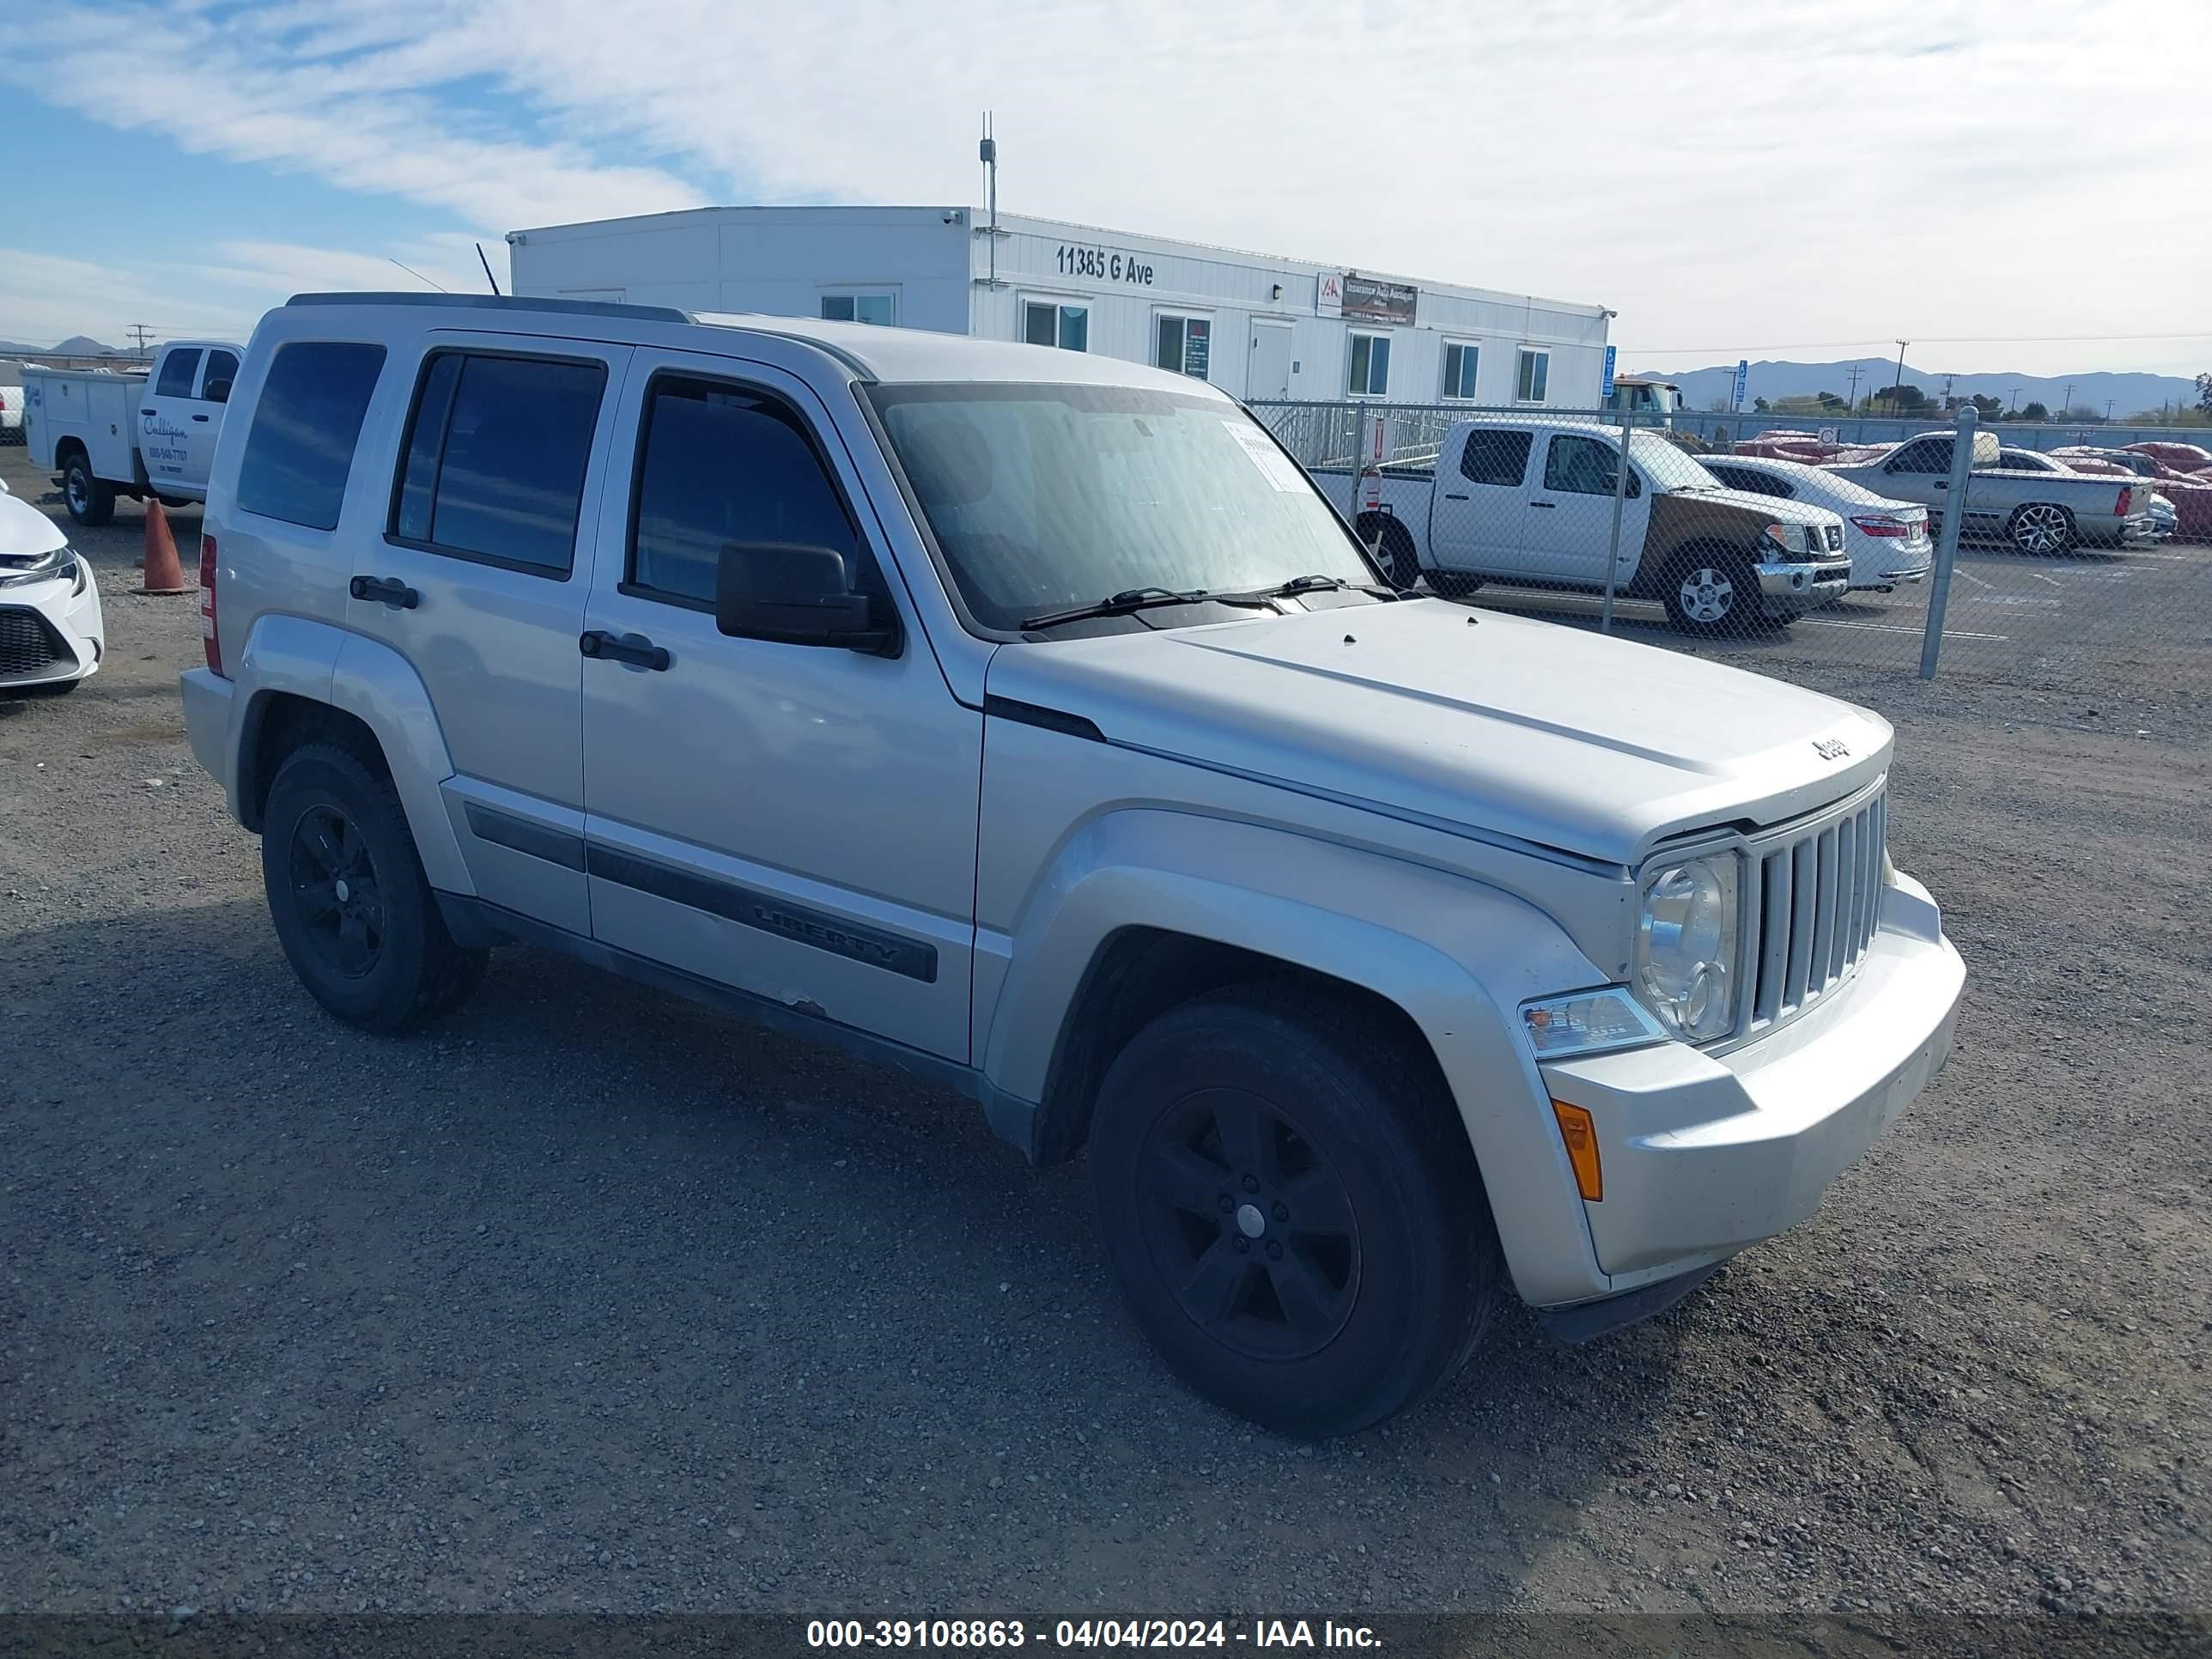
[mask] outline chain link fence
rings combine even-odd
[[[2201,684],[2212,677],[2212,475],[2191,477],[2186,439],[2060,446],[2046,454],[2015,449],[2013,428],[1923,422],[1878,443],[1846,443],[1843,434],[1763,431],[1716,443],[1686,428],[1705,417],[1679,414],[1673,427],[1601,411],[1359,403],[1255,404],[1255,411],[1353,522],[1395,580],[1451,598],[1717,656],[1785,678],[1822,684],[1838,667],[1914,676],[1965,676],[2081,694]]]

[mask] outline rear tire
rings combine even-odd
[[[2074,520],[2065,508],[2048,503],[2028,503],[2016,508],[2007,521],[2006,536],[2016,551],[2033,556],[2051,556],[2063,554],[2075,546],[2076,534]]]
[[[1133,1316],[1170,1369],[1207,1399],[1279,1432],[1309,1439],[1355,1432],[1419,1404],[1453,1376],[1479,1344],[1503,1282],[1501,1261],[1481,1182],[1454,1105],[1434,1069],[1383,1019],[1331,998],[1256,983],[1203,997],[1165,1013],[1138,1034],[1115,1060],[1100,1091],[1088,1153],[1104,1245]]]
[[[339,1018],[374,1032],[398,1032],[459,1008],[483,980],[489,952],[458,946],[444,925],[392,781],[346,748],[317,742],[297,750],[283,763],[270,787],[261,833],[264,887],[275,929],[294,969],[310,994]]]
[[[1413,590],[1419,585],[1423,574],[1413,540],[1409,532],[1392,516],[1369,514],[1362,517],[1357,527],[1363,545],[1376,546],[1393,584],[1401,589]]]
[[[65,505],[73,521],[87,527],[101,527],[112,522],[116,496],[114,488],[94,475],[83,451],[73,452],[64,465],[63,487]]]

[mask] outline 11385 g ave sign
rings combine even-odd
[[[1062,244],[1056,248],[1056,267],[1060,274],[1146,286],[1152,285],[1153,266],[1136,256],[1100,247]]]

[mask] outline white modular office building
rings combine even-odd
[[[518,295],[667,305],[694,311],[829,318],[926,329],[1091,351],[1182,371],[1249,400],[1447,402],[1592,408],[1599,404],[1609,312],[1604,307],[1235,251],[1024,216],[990,217],[971,207],[717,207],[510,232],[512,287]]]

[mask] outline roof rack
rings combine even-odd
[[[313,292],[295,295],[286,301],[288,307],[353,305],[392,305],[613,316],[653,321],[690,323],[696,320],[690,313],[676,307],[568,299],[464,294],[430,294],[416,291]]]

